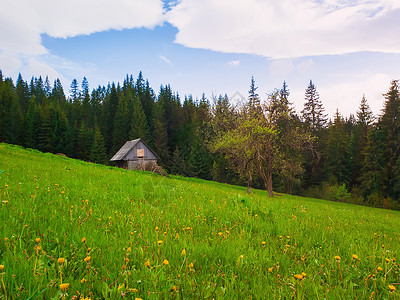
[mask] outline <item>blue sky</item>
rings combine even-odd
[[[113,81],[122,81],[127,73],[136,77],[140,69],[157,93],[161,84],[168,84],[183,97],[186,93],[200,98],[203,91],[210,100],[213,95],[226,94],[231,97],[237,92],[246,97],[252,74],[255,78],[260,96],[265,100],[269,91],[280,87],[285,79],[291,92],[291,100],[299,112],[303,107],[305,89],[311,78],[315,83],[327,111],[331,116],[337,108],[345,115],[355,113],[364,93],[375,114],[379,113],[384,101],[382,94],[386,92],[392,79],[400,79],[400,39],[396,38],[400,29],[400,1],[390,0],[201,0],[162,1],[158,0],[114,0],[58,1],[56,6],[49,0],[34,2],[28,0],[0,1],[0,68],[5,76],[12,76],[15,80],[20,72],[26,81],[32,76],[48,76],[52,80],[60,78],[67,93],[72,79],[81,80],[86,75],[91,88]]]

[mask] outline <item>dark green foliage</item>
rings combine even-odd
[[[330,127],[328,131],[328,138],[326,152],[326,164],[327,176],[330,181],[334,183],[343,184],[349,184],[350,168],[350,162],[349,136],[346,132],[345,127],[345,122],[343,118],[337,109],[333,124]]]
[[[157,96],[140,71],[137,79],[127,75],[122,85],[111,83],[107,86],[99,86],[90,92],[87,79],[83,78],[80,88],[77,79],[72,80],[67,100],[59,78],[51,85],[48,77],[31,78],[29,84],[19,75],[15,86],[11,78],[4,78],[0,70],[0,141],[17,144],[47,152],[63,153],[70,157],[107,164],[109,160],[127,140],[141,138],[152,148],[159,157],[158,164],[171,173],[208,179],[234,184],[263,187],[266,181],[270,191],[272,183],[275,191],[290,193],[301,192],[340,201],[351,201],[387,207],[400,207],[400,99],[397,81],[393,81],[387,93],[382,114],[376,121],[364,96],[356,115],[345,118],[338,113],[329,124],[315,84],[311,80],[305,94],[306,102],[300,116],[296,114],[289,100],[289,90],[287,84],[269,94],[268,100],[264,102],[258,94],[254,78],[250,82],[248,102],[236,107],[232,107],[227,96],[215,97],[211,106],[204,94],[201,99],[194,99],[190,94],[182,101],[169,85],[161,86]],[[214,153],[211,142],[220,139],[227,132],[234,130],[234,134],[227,139],[225,146],[235,144],[237,151],[233,154]],[[244,141],[238,140],[243,132],[247,132],[246,139],[248,148],[243,147]],[[256,142],[260,144],[254,149],[249,146]],[[261,171],[265,170],[264,178]]]
[[[104,164],[108,163],[104,139],[98,127],[96,126],[95,128],[93,141],[90,154],[90,160],[95,163]]]

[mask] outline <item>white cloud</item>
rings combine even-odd
[[[332,117],[337,108],[343,116],[348,116],[350,113],[355,114],[359,107],[363,94],[364,94],[371,108],[375,115],[379,115],[382,109],[385,100],[383,94],[388,91],[392,77],[386,74],[378,73],[356,81],[335,84],[328,86],[319,89],[321,99],[327,111]]]
[[[234,61],[229,61],[228,64],[230,67],[238,67],[240,64],[240,60],[232,60]]]
[[[175,41],[188,47],[209,49],[222,52],[249,53],[275,58],[296,57],[331,54],[340,54],[361,51],[400,52],[400,40],[394,38],[400,30],[400,1],[390,0],[354,0],[350,1],[336,0],[234,0],[205,0],[201,1],[193,0],[182,0],[167,13],[167,20],[179,30]]]
[[[86,35],[111,29],[121,30],[141,27],[152,28],[162,23],[164,18],[163,0],[115,0],[111,1],[103,0],[84,0],[57,1],[43,0],[39,1],[23,0],[0,0],[0,50],[4,53],[0,59],[3,59],[0,68],[6,68],[9,73],[19,72],[20,66],[33,66],[41,55],[48,54],[48,50],[41,44],[41,34],[46,34],[51,37],[60,38],[66,38],[81,35]],[[33,73],[45,69],[42,61],[41,67]],[[51,67],[47,66],[47,71],[52,72]],[[5,54],[9,60],[4,62]]]
[[[388,91],[392,77],[389,75],[381,73],[377,73],[369,76],[354,79],[354,80],[323,85],[319,85],[318,81],[313,81],[316,86],[326,113],[327,113],[329,118],[333,117],[337,108],[343,116],[347,117],[351,114],[355,115],[364,94],[371,109],[376,116],[380,114],[385,100],[383,94]],[[297,89],[291,92],[290,98],[295,106],[298,113],[303,109],[305,101],[305,90],[308,83],[305,82],[304,89]]]
[[[172,66],[172,64],[170,60],[164,56],[160,55],[159,58],[169,65]]]

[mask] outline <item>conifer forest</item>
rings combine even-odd
[[[393,79],[382,98],[382,109],[380,115],[373,115],[366,98],[360,95],[358,110],[349,116],[342,116],[338,109],[331,120],[326,114],[316,86],[311,80],[305,89],[304,106],[295,111],[290,99],[290,91],[286,82],[265,97],[258,95],[255,79],[251,78],[248,94],[245,103],[231,104],[227,95],[196,99],[189,95],[181,96],[168,85],[162,85],[155,91],[140,72],[136,77],[127,75],[122,83],[110,83],[90,90],[86,77],[80,82],[74,79],[68,89],[64,89],[59,78],[52,83],[46,78],[32,78],[28,83],[20,74],[15,83],[12,78],[5,78],[0,71],[0,141],[46,152],[60,153],[72,158],[113,166],[110,159],[126,141],[141,137],[159,157],[158,163],[167,173],[247,186],[249,194],[252,188],[267,189],[270,196],[286,193],[385,208],[400,209],[400,98],[398,82]]]

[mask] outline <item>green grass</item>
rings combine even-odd
[[[174,176],[168,178],[149,173],[130,171],[88,163],[5,144],[0,145],[0,196],[0,263],[4,268],[0,273],[0,299],[56,299],[63,298],[120,299],[122,294],[127,298],[158,299],[162,298],[191,299],[207,298],[248,299],[282,298],[313,299],[399,299],[400,281],[398,252],[400,248],[400,212],[284,195],[270,199],[265,191],[255,190],[247,196],[245,188]],[[296,279],[294,275],[306,273],[304,279]],[[63,293],[60,283],[70,283]],[[66,259],[62,265],[57,262],[60,257]],[[389,285],[393,285],[397,291],[389,291]],[[90,261],[83,261],[90,255]]]

